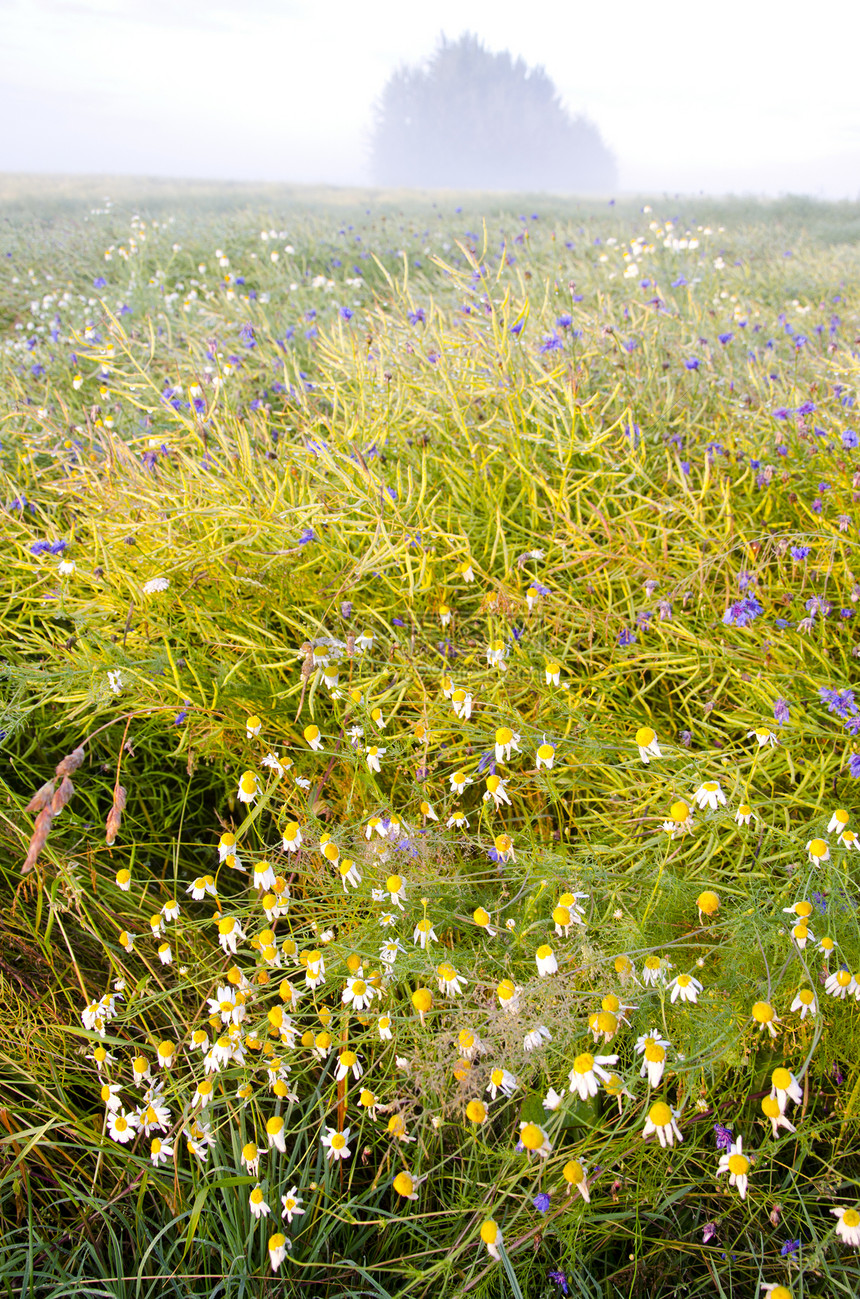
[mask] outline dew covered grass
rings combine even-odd
[[[71,186],[34,195],[4,184],[0,304],[3,661],[0,666],[1,1281],[7,1295],[244,1296],[855,1296],[859,1285],[860,956],[857,793],[860,771],[857,350],[860,212],[855,205],[667,200],[610,205],[549,201],[115,186],[113,202]]]

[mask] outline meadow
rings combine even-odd
[[[0,507],[2,519],[0,710],[0,1295],[254,1299],[289,1296],[733,1299],[855,1296],[860,1288],[859,612],[860,604],[860,205],[677,199],[622,202],[229,188],[112,181],[39,185],[9,177],[0,186]]]

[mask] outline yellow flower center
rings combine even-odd
[[[773,1071],[772,1078],[773,1086],[780,1090],[785,1090],[791,1085],[791,1076],[788,1070],[779,1066]]]
[[[669,814],[671,820],[679,825],[687,821],[690,815],[688,805],[682,801],[678,801],[672,804]]]
[[[386,890],[393,894],[398,894],[402,886],[402,878],[398,875],[391,875],[386,881]]]
[[[557,906],[552,913],[552,918],[555,924],[564,927],[570,925],[571,921],[570,911],[567,907]]]
[[[405,1172],[400,1172],[395,1178],[393,1184],[394,1190],[401,1196],[408,1197],[412,1195],[414,1186],[413,1180],[409,1174]]]
[[[508,979],[504,979],[498,984],[497,991],[497,995],[501,1001],[507,1001],[512,999],[515,994],[515,986],[512,980]]]
[[[643,727],[637,730],[635,740],[637,745],[646,749],[655,740],[656,736],[654,730],[648,727]]]
[[[489,925],[490,919],[489,913],[482,907],[477,907],[473,913],[473,919],[476,924],[482,927],[485,927]]]
[[[729,1171],[736,1176],[744,1175],[749,1171],[749,1162],[746,1157],[740,1154],[734,1154],[729,1157],[728,1164]]]
[[[664,1102],[656,1102],[649,1110],[649,1119],[651,1123],[657,1127],[664,1127],[670,1124],[672,1119],[672,1115],[670,1107]]]
[[[761,1108],[766,1117],[773,1119],[779,1116],[781,1112],[778,1100],[776,1097],[765,1096],[761,1102]]]
[[[539,946],[536,952],[536,957],[540,960],[545,960],[553,954],[552,949],[548,944],[544,944]]]
[[[823,857],[827,851],[827,845],[824,840],[816,838],[810,841],[809,846],[809,852],[812,857]]]
[[[531,1123],[527,1123],[520,1133],[520,1140],[525,1148],[532,1151],[540,1149],[543,1145],[545,1140],[543,1132],[538,1125]]]
[[[860,1224],[860,1213],[854,1209],[847,1209],[842,1216],[842,1220],[845,1226],[852,1229],[856,1229]]]
[[[508,727],[502,727],[497,730],[496,735],[496,743],[505,746],[511,743],[513,739],[513,733]]]
[[[697,907],[703,914],[710,915],[714,914],[719,909],[720,903],[718,895],[711,891],[704,891],[697,899]]]
[[[665,1061],[666,1056],[665,1049],[661,1046],[652,1042],[645,1047],[644,1054],[646,1061],[657,1063],[661,1063]]]
[[[583,1053],[575,1058],[573,1066],[574,1073],[586,1075],[592,1071],[594,1063],[594,1058],[592,1054],[588,1053]]]
[[[339,1132],[334,1134],[331,1140],[331,1147],[336,1150],[342,1150],[346,1145],[346,1139],[342,1133]]]
[[[480,1236],[483,1242],[488,1245],[496,1243],[499,1233],[498,1225],[492,1220],[486,1220],[482,1225],[480,1229]]]
[[[584,1171],[581,1164],[578,1160],[571,1160],[563,1167],[563,1176],[569,1184],[575,1186],[580,1184],[584,1179]]]
[[[764,1025],[770,1023],[775,1017],[775,1012],[770,1004],[762,1001],[754,1004],[752,1008],[752,1016],[756,1022]]]
[[[478,1124],[483,1123],[487,1116],[486,1106],[479,1100],[472,1100],[467,1104],[466,1111],[467,1118],[473,1123]]]

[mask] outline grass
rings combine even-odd
[[[856,1294],[859,1266],[831,1211],[857,1204],[858,1004],[825,988],[829,973],[860,970],[853,838],[857,600],[856,205],[659,202],[616,204],[320,194],[117,186],[38,193],[20,181],[3,186],[5,255],[0,264],[3,507],[2,834],[2,1284],[10,1295],[348,1295],[741,1295],[769,1284],[803,1296]],[[132,1123],[148,1103],[131,1062],[143,1058],[167,1117],[126,1144],[111,1136],[111,1083]],[[744,1199],[718,1170],[717,1123],[742,1139],[750,1186]],[[776,1132],[761,1106],[783,1066],[801,1087]],[[617,1056],[582,1100],[568,1076],[585,1053]],[[669,1105],[682,1138],[664,1149],[642,1126]],[[644,1035],[666,1039],[664,1070],[643,1074]],[[349,1128],[348,1159],[331,1159],[321,1138]],[[698,1003],[671,998],[679,974],[699,980]],[[248,1197],[258,1182],[271,1215],[255,1221]],[[281,1118],[284,1152],[268,1148],[266,1123]],[[286,1257],[272,1268],[269,1237],[283,1230]],[[815,996],[814,1016],[790,1009],[802,988]],[[298,1196],[304,1213],[282,1221],[281,1196]],[[759,1002],[773,1008],[775,1037],[752,1014]],[[263,1152],[258,1171],[241,1157],[249,1141]],[[409,1174],[417,1200],[397,1193],[397,1174]],[[545,945],[559,969],[541,973]]]

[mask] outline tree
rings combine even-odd
[[[401,67],[390,77],[376,106],[371,151],[373,177],[377,184],[409,187],[572,192],[609,191],[616,183],[616,161],[593,124],[584,117],[572,117],[562,104],[553,82],[542,67],[529,68],[521,58],[513,59],[508,51],[495,54],[487,50],[476,36],[466,33],[454,42],[444,37],[425,66]]]

